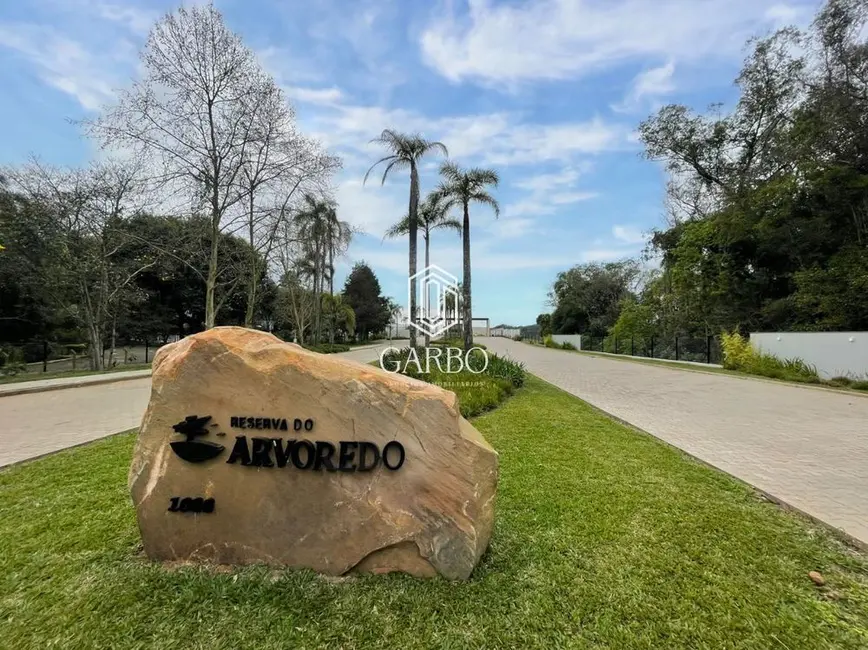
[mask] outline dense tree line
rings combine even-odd
[[[639,126],[647,158],[663,161],[669,171],[667,227],[653,231],[647,255],[659,260],[659,270],[625,280],[622,265],[578,267],[559,276],[554,288],[552,326],[555,332],[597,333],[617,327],[620,335],[718,335],[721,331],[802,330],[868,330],[868,146],[868,47],[863,37],[868,7],[861,0],[831,0],[820,10],[808,32],[788,28],[756,41],[736,81],[742,96],[728,115],[717,105],[703,116],[682,105],[668,105]]]

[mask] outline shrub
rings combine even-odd
[[[519,388],[523,386],[526,375],[526,370],[524,364],[505,357],[498,356],[497,354],[489,354],[489,362],[484,374],[488,375],[494,378],[506,380],[510,382],[515,388]]]
[[[526,372],[523,365],[510,359],[488,352],[489,362],[484,372],[477,374],[465,370],[458,373],[449,373],[441,371],[432,363],[429,374],[424,372],[425,348],[416,348],[423,370],[421,374],[413,363],[407,368],[406,361],[410,352],[410,347],[397,351],[391,351],[383,356],[384,366],[388,368],[401,367],[404,375],[440,386],[447,390],[455,392],[458,397],[460,414],[465,417],[471,417],[494,408],[524,383]],[[471,363],[474,368],[481,367],[482,363],[475,360]],[[483,352],[474,352],[475,356]],[[379,365],[377,361],[372,365]]]
[[[543,345],[548,348],[560,348],[560,345],[556,343],[553,339],[551,335],[546,335],[543,339]]]
[[[512,337],[513,342],[514,341],[521,342],[523,338],[521,335],[516,335]]]
[[[568,342],[564,342],[561,346],[564,350],[576,351],[578,349],[572,343]]]
[[[24,358],[23,352],[21,348],[13,347],[7,348],[0,348],[0,375],[7,376],[13,376],[21,372],[26,372],[27,368]]]
[[[857,381],[853,381],[850,386],[852,389],[864,391],[868,391],[868,380],[859,380]]]
[[[798,358],[782,360],[772,355],[755,350],[751,345],[748,339],[737,333],[723,333],[722,338],[723,364],[725,368],[771,378],[808,383],[821,383],[815,367]]]

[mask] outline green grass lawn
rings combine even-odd
[[[0,376],[0,385],[48,379],[67,378],[88,376],[113,372],[118,372],[149,369],[152,365],[149,363],[131,363],[116,366],[114,368],[96,371],[86,370],[48,372],[44,373],[40,372],[31,372],[8,376]]]
[[[692,460],[650,437],[620,425],[575,398],[532,377],[526,385],[499,408],[474,421],[502,456],[496,524],[491,546],[470,581],[421,580],[399,575],[328,579],[307,572],[253,567],[233,571],[194,567],[167,569],[142,558],[138,533],[125,482],[134,436],[121,435],[0,472],[0,648],[394,648],[520,648],[703,649],[742,648],[795,650],[868,647],[868,558],[846,547],[825,530],[757,498],[749,488]],[[815,587],[806,574],[819,570],[827,579],[826,587]]]

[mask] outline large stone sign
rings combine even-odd
[[[419,576],[441,575],[454,579],[467,579],[487,546],[492,531],[498,455],[458,412],[455,394],[432,385],[330,355],[319,355],[260,331],[221,326],[161,348],[154,361],[152,393],[135,449],[128,479],[147,556],[156,560],[201,561],[223,564],[263,563],[310,568],[323,573],[402,571]]]

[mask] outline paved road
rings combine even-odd
[[[692,372],[627,361],[558,351],[498,338],[482,339],[491,350],[505,353],[525,363],[529,371],[613,415],[749,483],[868,544],[868,397],[718,374]]]
[[[150,377],[138,379],[35,393],[6,396],[0,396],[0,466],[35,457],[136,427],[140,424],[149,398]]]
[[[149,399],[150,391],[150,376],[118,382],[96,385],[82,385],[71,388],[26,394],[6,395],[2,393],[37,383],[11,384],[0,388],[0,467],[84,443],[139,426]],[[363,348],[339,355],[365,363],[378,357],[379,348]],[[58,383],[77,384],[103,380],[101,375],[77,378],[43,380],[41,385],[55,387]],[[142,375],[141,370],[127,375]]]

